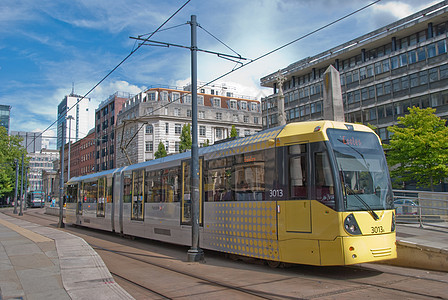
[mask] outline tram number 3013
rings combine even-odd
[[[384,229],[383,226],[372,226],[371,229],[371,233],[373,234],[384,233]]]
[[[283,189],[271,189],[273,190],[269,190],[269,197],[271,198],[275,198],[279,197],[279,198],[283,197],[284,193],[283,194]]]

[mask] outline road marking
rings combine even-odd
[[[53,240],[24,228],[4,220],[0,218],[0,224],[5,226],[18,233],[36,243],[39,242],[52,242]]]

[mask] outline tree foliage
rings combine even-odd
[[[230,134],[230,138],[233,138],[238,137],[238,133],[235,127],[235,125],[232,125]]]
[[[191,149],[192,145],[191,128],[189,124],[184,124],[182,128],[182,130],[180,138],[179,152],[184,152],[190,149]]]
[[[158,150],[154,153],[156,159],[159,158],[166,157],[167,155],[166,149],[165,146],[161,141],[158,146]]]
[[[387,155],[388,162],[390,166],[392,179],[396,182],[400,182],[415,181],[419,187],[429,187],[433,190],[435,184],[439,184],[442,180],[448,176],[448,128],[445,124],[445,121],[435,115],[435,109],[430,108],[424,109],[414,107],[409,109],[409,114],[404,117],[398,117],[398,125],[391,126],[387,129],[393,133],[389,145],[385,145],[385,149],[388,150]]]
[[[20,164],[21,162],[21,158],[22,154],[26,155],[26,149],[20,145],[22,138],[17,136],[8,136],[7,132],[5,128],[0,126],[0,197],[6,196],[10,196],[13,194],[15,185],[15,160],[16,158]],[[24,163],[27,164],[27,159]],[[20,176],[19,181],[20,183]]]

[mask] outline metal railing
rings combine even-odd
[[[422,229],[423,225],[443,228],[448,229],[448,193],[440,192],[417,191],[407,190],[393,190],[394,196],[394,202],[396,213],[396,217],[397,223],[418,223]]]

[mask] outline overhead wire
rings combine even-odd
[[[252,63],[257,61],[282,49],[303,39],[312,35],[345,19],[360,12],[381,1],[382,0],[376,0],[356,10],[341,17],[314,30],[295,39],[264,54],[246,63],[242,63],[238,67],[234,67],[231,71],[229,71],[218,77],[200,86],[197,90],[199,90],[214,82]],[[162,109],[174,103],[182,100],[188,94],[184,94],[176,100],[167,103],[150,112],[153,113]],[[239,55],[238,53],[217,38],[202,27],[197,25],[202,29],[208,33],[236,54]],[[141,126],[134,135],[127,143],[126,146],[128,146],[132,140],[143,126]],[[147,115],[137,118],[138,119],[145,117]],[[123,124],[123,131],[126,124]],[[142,45],[146,42],[144,42],[139,45]],[[123,143],[123,139],[121,142]]]
[[[106,79],[117,69],[138,50],[143,46],[144,42],[143,43],[137,46],[137,48],[133,49],[130,53],[105,76],[96,84],[83,96],[71,107],[65,112],[67,113],[72,109],[81,101],[84,99],[97,87]],[[188,0],[179,8],[167,19],[153,32],[144,40],[146,41],[148,40],[156,33],[167,23],[191,1],[192,0]],[[40,134],[42,134],[48,130],[66,115],[66,113],[58,118],[49,126]],[[32,141],[31,143],[26,146],[31,145]]]

